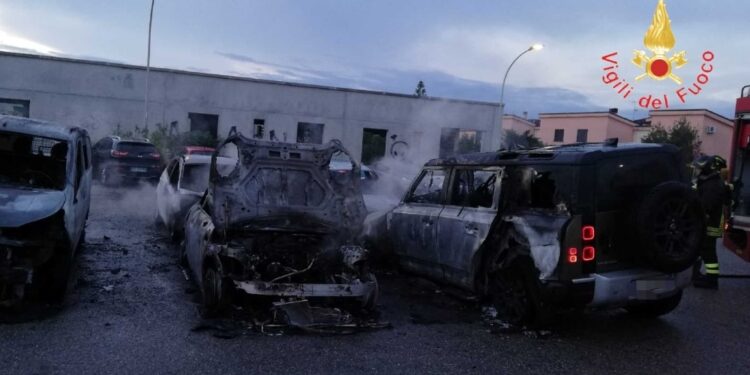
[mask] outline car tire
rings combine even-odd
[[[66,249],[58,248],[53,256],[42,266],[41,266],[36,274],[38,277],[34,283],[37,290],[37,295],[41,297],[42,301],[51,304],[62,304],[67,291],[72,269],[73,258],[71,252]]]
[[[201,315],[205,318],[213,318],[218,316],[225,312],[231,303],[231,290],[226,282],[226,279],[216,265],[210,264],[205,269],[203,273],[202,288],[202,304]]]
[[[379,285],[376,276],[372,273],[368,272],[365,276],[361,278],[361,282],[374,282],[375,286],[374,290],[369,294],[362,297],[361,304],[362,310],[369,313],[375,311],[377,307],[377,302],[379,298]]]
[[[682,298],[683,292],[681,289],[677,294],[660,300],[650,301],[634,305],[628,306],[624,309],[635,316],[643,318],[655,318],[666,314],[674,310],[679,304]]]
[[[535,327],[544,323],[547,315],[546,310],[541,300],[540,285],[531,259],[525,257],[514,260],[510,265],[492,272],[488,278],[490,283],[489,290],[491,301],[497,312],[497,319],[504,323],[516,328]]]
[[[109,177],[107,172],[107,168],[106,167],[102,167],[99,172],[99,182],[104,186],[108,186],[110,181],[109,182]]]
[[[651,266],[662,272],[671,273],[682,271],[693,265],[698,256],[703,238],[705,234],[704,215],[697,194],[687,185],[677,182],[666,182],[655,187],[647,194],[639,206],[635,220],[636,233],[643,256]]]

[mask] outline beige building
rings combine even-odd
[[[666,129],[671,129],[680,119],[685,118],[690,125],[697,130],[700,142],[700,151],[705,154],[712,155],[719,155],[729,160],[730,153],[734,128],[734,124],[732,120],[706,109],[687,109],[683,110],[667,110],[649,111],[649,118],[651,127],[658,124],[662,126]]]
[[[619,138],[620,142],[632,142],[634,129],[637,124],[619,115],[615,108],[607,112],[554,113],[540,113],[540,125],[536,134],[541,141],[548,145],[564,144],[582,142],[600,142],[610,138]]]
[[[698,133],[700,144],[700,152],[711,155],[716,154],[728,159],[730,151],[734,126],[732,120],[706,109],[664,110],[649,111],[649,117],[641,120],[631,121],[617,114],[617,110],[613,109],[607,112],[559,113],[546,113],[540,114],[540,124],[536,134],[544,143],[550,145],[583,142],[601,142],[608,138],[618,138],[620,142],[640,142],[657,124],[669,130],[683,117]]]

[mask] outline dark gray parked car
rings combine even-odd
[[[264,296],[291,301],[314,300],[318,301],[345,300],[357,303],[363,310],[373,309],[378,292],[377,283],[368,268],[367,251],[358,245],[365,213],[360,187],[359,164],[353,163],[354,174],[341,174],[330,171],[329,164],[333,154],[349,154],[337,140],[324,145],[278,143],[253,140],[234,134],[217,148],[217,154],[238,160],[234,165],[217,164],[215,155],[211,164],[209,185],[206,194],[188,213],[185,225],[185,251],[189,267],[202,290],[204,312],[210,315],[227,306],[232,295],[239,291],[252,296]]]
[[[655,316],[669,312],[679,304],[683,289],[690,281],[690,267],[696,259],[704,231],[703,216],[695,194],[691,189],[689,176],[676,148],[668,145],[619,145],[613,140],[606,144],[582,144],[514,152],[481,153],[427,162],[401,203],[387,217],[387,232],[400,263],[406,269],[487,299],[493,303],[501,319],[515,325],[540,323],[558,308],[623,307],[637,314]]]

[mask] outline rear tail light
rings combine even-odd
[[[150,156],[154,159],[160,159],[161,157],[159,153],[151,153]]]
[[[111,150],[111,156],[114,157],[124,157],[128,155],[128,152],[126,151]]]
[[[582,229],[582,239],[585,241],[593,241],[595,238],[595,228],[592,226],[584,226]]]
[[[596,252],[594,247],[592,246],[587,246],[582,248],[582,257],[583,261],[591,261],[595,259]]]
[[[571,263],[577,263],[578,259],[578,249],[576,248],[569,248],[568,251],[568,262]]]

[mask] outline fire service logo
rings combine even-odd
[[[666,109],[670,107],[670,98],[685,104],[690,96],[697,96],[708,83],[710,74],[713,70],[712,62],[714,58],[713,52],[706,50],[701,55],[701,63],[699,71],[690,85],[683,85],[683,79],[676,73],[688,64],[687,53],[683,50],[669,54],[677,42],[671,28],[671,23],[664,0],[659,0],[653,15],[652,21],[643,39],[644,47],[649,50],[650,54],[642,50],[635,50],[631,62],[644,72],[634,77],[635,82],[640,81],[647,77],[656,81],[662,81],[668,79],[674,84],[678,86],[673,93],[663,93],[659,94],[647,93],[638,98],[637,103],[640,107],[647,109]],[[603,68],[602,82],[613,89],[620,96],[624,99],[628,99],[631,94],[636,91],[635,87],[619,75],[618,51],[602,55],[601,60],[606,64]]]

